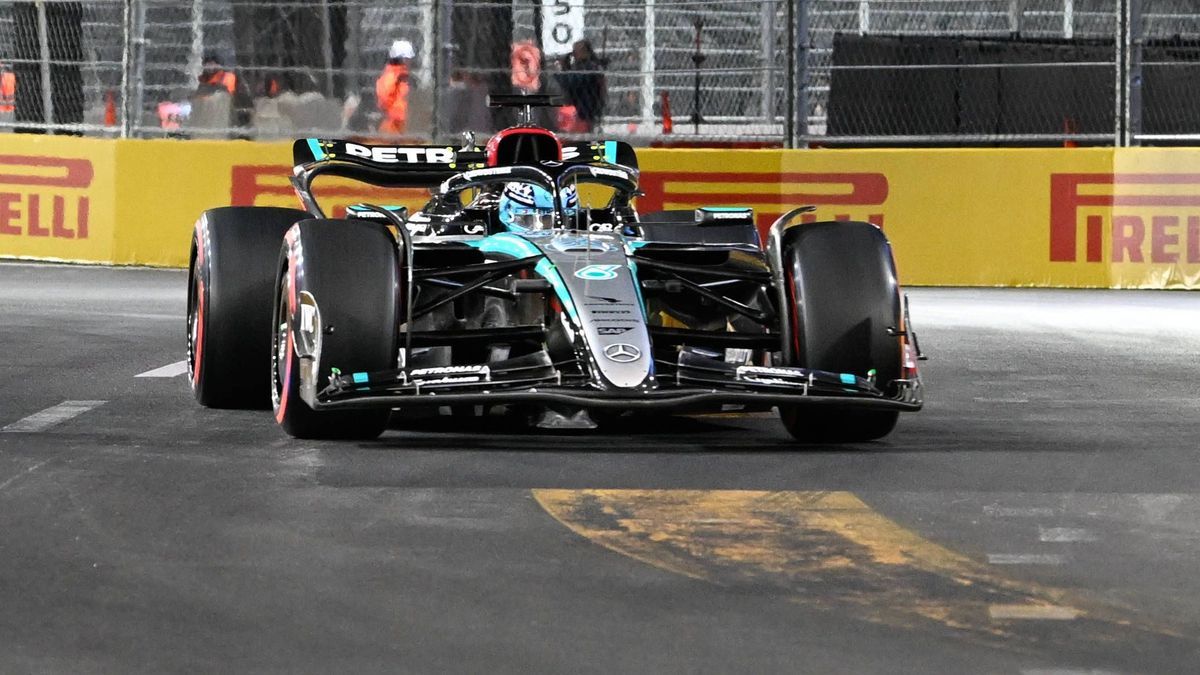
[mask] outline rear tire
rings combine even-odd
[[[901,376],[902,356],[900,338],[888,334],[888,329],[902,326],[900,295],[891,248],[881,230],[868,222],[822,222],[796,226],[784,233],[782,256],[788,295],[785,320],[790,321],[793,333],[792,358],[788,365],[865,377],[875,369],[877,382],[884,388]],[[897,424],[898,411],[815,405],[780,406],[781,421],[794,438],[804,443],[857,442],[874,440],[889,434]]]
[[[195,225],[192,236],[189,271],[187,326],[187,360],[189,383],[198,402],[208,408],[265,409],[271,404],[269,381],[263,376],[263,365],[268,359],[271,342],[270,320],[278,250],[285,233],[293,223],[308,217],[302,210],[269,207],[226,207],[205,211]]]
[[[316,411],[300,398],[300,361],[295,348],[294,330],[298,323],[297,299],[303,291],[311,294],[317,303],[323,330],[319,368],[315,376],[318,392],[327,382],[334,366],[346,374],[394,369],[397,358],[397,327],[402,305],[402,286],[395,242],[383,224],[360,221],[304,220],[289,229],[279,258],[274,307],[274,325],[271,354],[272,372],[272,399],[276,420],[292,437],[307,439],[370,439],[379,436],[387,426],[391,408]]]

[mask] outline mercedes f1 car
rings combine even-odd
[[[192,238],[187,321],[189,379],[202,405],[224,408],[270,407],[285,432],[299,438],[373,438],[383,431],[393,410],[443,406],[458,412],[484,406],[528,414],[540,426],[589,426],[631,411],[699,413],[778,410],[786,429],[800,442],[844,442],[877,439],[892,431],[899,413],[922,407],[917,345],[900,291],[889,244],[880,228],[864,222],[806,222],[804,207],[782,215],[761,239],[752,210],[731,205],[640,214],[635,208],[639,172],[635,151],[622,141],[564,144],[554,133],[526,122],[492,136],[485,147],[371,145],[339,140],[305,139],[295,142],[293,185],[304,210],[263,207],[217,207],[200,216]],[[386,188],[429,187],[429,203],[411,215],[402,207],[368,204],[349,206],[343,218],[329,218],[314,195],[313,180],[330,174]],[[527,97],[498,104],[549,103]]]

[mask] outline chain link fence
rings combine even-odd
[[[444,141],[467,129],[485,134],[513,122],[509,112],[485,108],[487,91],[558,93],[570,106],[543,114],[539,121],[568,135],[602,135],[643,144],[829,145],[1174,143],[1200,141],[1200,6],[1193,0],[421,0],[405,3],[377,0],[0,0],[0,130],[145,137],[276,139],[313,135]]]
[[[119,0],[85,2],[0,2],[0,132],[13,130],[98,135],[119,133],[117,113],[123,97],[125,51],[128,44],[128,26],[124,3]]]

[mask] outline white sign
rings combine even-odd
[[[544,54],[550,58],[571,53],[574,42],[584,39],[584,0],[542,0],[542,46]]]

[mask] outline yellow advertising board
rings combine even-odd
[[[1027,149],[734,150],[640,149],[642,196],[637,204],[642,212],[709,205],[754,207],[762,228],[793,207],[812,203],[818,210],[806,218],[866,220],[880,225],[893,243],[902,280],[913,285],[1200,288],[1200,149]],[[191,226],[202,210],[221,205],[299,206],[290,185],[290,144],[232,141],[109,140],[9,135],[0,137],[0,256],[168,266],[186,265]],[[426,190],[388,190],[332,179],[317,179],[316,192],[327,213],[340,216],[347,204],[364,201],[421,207]]]
[[[86,261],[111,261],[113,257],[116,192],[115,183],[115,143],[106,140],[0,134],[0,255],[57,260]]]
[[[754,206],[762,228],[795,205],[817,205],[813,220],[863,219],[880,225],[893,243],[902,281],[915,285],[1200,288],[1200,149],[1045,148],[1041,149],[908,149],[768,151],[646,151],[642,153],[644,199],[641,208],[680,208],[702,204]]]

